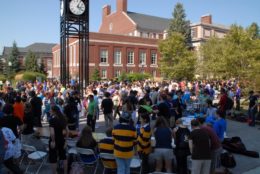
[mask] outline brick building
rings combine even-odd
[[[53,61],[52,55],[53,57],[52,51],[52,47],[56,46],[54,45],[56,44],[46,43],[34,43],[26,47],[18,47],[19,54],[18,57],[20,64],[21,69],[22,71],[25,67],[25,58],[28,52],[30,51],[34,53],[35,53],[37,60],[39,66],[42,62],[43,62],[45,66],[45,69],[48,74],[48,77],[52,77],[52,59]],[[2,58],[4,65],[7,60],[12,50],[12,47],[4,47],[2,55]],[[5,68],[4,66],[1,68]]]
[[[105,79],[111,79],[117,77],[124,72],[128,73],[137,72],[144,72],[149,73],[155,77],[159,77],[158,66],[158,62],[159,56],[157,48],[158,46],[158,40],[154,39],[135,37],[120,35],[97,33],[91,32],[89,38],[89,60],[90,76],[96,68],[98,69],[102,78]],[[69,59],[70,73],[72,78],[78,78],[78,65],[79,67],[78,58],[78,39],[71,39],[69,46]],[[53,54],[53,77],[58,78],[60,77],[60,46],[56,45],[52,50]]]
[[[95,68],[99,70],[102,79],[118,77],[123,72],[131,73],[132,72],[144,72],[149,73],[154,77],[160,77],[157,61],[158,63],[160,58],[158,51],[158,43],[160,39],[165,39],[167,35],[167,31],[170,23],[170,19],[138,13],[128,11],[127,0],[116,0],[116,11],[111,12],[111,5],[105,5],[102,9],[102,21],[98,33],[90,33],[90,76]],[[191,24],[192,44],[195,50],[198,50],[202,43],[212,36],[220,37],[224,37],[229,30],[229,28],[225,26],[212,23],[212,15],[206,15],[201,17],[201,21],[198,23]],[[76,78],[78,73],[78,40],[70,40],[69,57],[71,78],[72,77]],[[53,77],[59,77],[60,61],[60,52],[59,45],[56,45],[53,49]]]

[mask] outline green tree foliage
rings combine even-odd
[[[249,33],[250,38],[255,39],[260,39],[259,27],[257,23],[253,22],[255,23],[253,23],[247,28],[247,32]]]
[[[235,25],[231,25],[230,32],[222,39],[212,38],[205,42],[201,48],[201,54],[203,58],[203,64],[202,68],[205,74],[212,75],[213,77],[226,78],[237,78],[241,80],[247,80],[254,79],[256,75],[260,73],[260,39],[252,39],[251,31],[243,29],[243,27]]]
[[[39,67],[37,61],[37,59],[35,53],[34,53],[31,51],[29,51],[26,56],[25,61],[25,67],[26,71],[39,72]]]
[[[47,73],[46,68],[44,62],[41,62],[39,69],[39,72],[46,75]]]
[[[170,37],[162,41],[159,45],[159,50],[161,54],[162,57],[159,66],[160,64],[160,70],[164,77],[171,79],[181,80],[182,79],[186,79],[190,80],[194,78],[196,62],[196,59],[194,53],[190,50],[187,47],[185,43],[185,38],[182,34],[175,32],[173,32]]]
[[[5,66],[9,67],[7,68],[8,70],[7,74],[12,75],[16,73],[20,70],[20,64],[18,58],[19,54],[19,50],[18,50],[16,42],[14,40],[13,45],[11,52],[11,53],[8,58],[6,63],[8,64]]]
[[[98,69],[96,67],[91,77],[91,80],[94,81],[100,81],[101,80],[100,75],[100,73]]]
[[[175,32],[181,33],[185,37],[185,41],[186,45],[190,47],[191,45],[191,36],[190,21],[186,20],[186,16],[185,11],[182,4],[181,3],[177,3],[175,6],[174,10],[172,14],[173,17],[170,23],[169,29],[168,32],[169,36],[170,36]]]

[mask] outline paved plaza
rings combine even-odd
[[[255,151],[260,152],[260,130],[256,127],[250,127],[246,124],[229,120],[228,119],[227,134],[228,137],[237,136],[241,137],[242,140],[246,146],[248,150],[252,150]],[[260,160],[257,158],[253,158],[242,155],[240,155],[234,154],[237,164],[237,166],[233,169],[231,170],[233,174],[259,174],[260,172]],[[99,128],[96,129],[96,132],[104,132],[105,130],[104,119],[102,114],[98,123]],[[50,173],[50,167],[48,163],[47,164],[43,166],[39,174],[43,174]],[[81,119],[80,125],[81,129],[85,124],[86,119],[82,118]],[[102,167],[100,167],[96,174],[101,174],[102,172]],[[29,171],[33,173],[34,167],[32,167]],[[89,173],[89,171],[87,172],[85,173]]]

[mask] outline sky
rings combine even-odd
[[[1,0],[0,7],[0,56],[2,53],[3,46],[11,46],[15,40],[18,46],[19,47],[25,47],[35,42],[54,43],[59,43],[60,11],[60,0]],[[226,25],[237,24],[245,27],[249,26],[253,21],[260,25],[260,13],[259,9],[260,5],[260,0],[178,0],[128,0],[128,11],[163,17],[167,18],[171,18],[174,7],[177,2],[181,2],[184,6],[186,14],[186,18],[193,23],[199,22],[202,15],[211,14],[212,16],[213,23]],[[112,11],[115,11],[116,7],[116,0],[90,0],[90,31],[97,32],[101,23],[102,15],[102,7],[107,4],[112,5]]]

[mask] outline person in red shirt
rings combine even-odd
[[[15,100],[15,102],[13,106],[14,110],[13,115],[14,113],[14,116],[18,117],[21,121],[22,122],[23,122],[24,114],[24,105],[21,100],[21,97],[19,96],[17,96]]]
[[[218,104],[219,108],[222,113],[226,113],[226,111],[227,97],[228,97],[225,89],[223,88],[222,87],[220,92],[221,94],[220,99]]]

